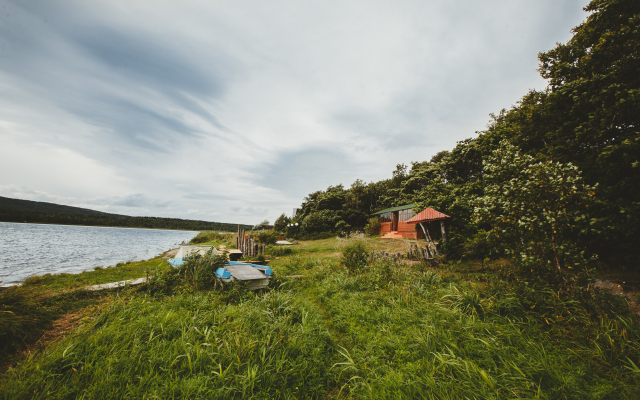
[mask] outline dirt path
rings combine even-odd
[[[49,345],[64,338],[75,330],[89,315],[94,313],[101,306],[94,306],[81,309],[74,312],[65,314],[53,321],[51,329],[44,331],[41,337],[36,342],[28,344],[26,347],[16,353],[8,356],[9,361],[0,367],[0,374],[3,374],[24,360],[31,354],[45,348]]]
[[[606,280],[601,280],[597,279],[595,282],[595,286],[601,289],[608,291],[613,294],[625,297],[636,314],[640,315],[640,305],[638,302],[638,296],[640,292],[639,288],[631,282],[628,285],[626,281]]]

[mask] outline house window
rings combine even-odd
[[[391,222],[392,220],[392,213],[390,212],[386,212],[388,213],[384,213],[380,214],[380,222]]]
[[[411,209],[405,209],[407,210],[403,210],[399,211],[399,221],[406,221],[410,219],[417,214]]]

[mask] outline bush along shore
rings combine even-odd
[[[418,260],[371,258],[371,252],[405,253],[410,243],[357,236],[301,242],[288,252],[269,247],[280,255],[270,263],[275,275],[268,289],[256,293],[236,285],[220,284],[210,272],[221,262],[215,257],[193,259],[176,269],[167,267],[162,258],[84,273],[82,284],[102,283],[106,269],[137,268],[138,275],[151,277],[147,285],[88,294],[69,275],[33,278],[21,287],[12,288],[0,294],[3,353],[4,364],[0,385],[1,398],[377,398],[503,398],[633,399],[640,398],[640,324],[625,298],[598,289],[591,284],[560,285],[525,276],[507,259],[447,262],[428,267]],[[210,243],[233,238],[218,238],[209,234]]]

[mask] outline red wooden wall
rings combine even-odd
[[[416,235],[421,234],[422,233],[415,230],[415,224],[409,224],[404,221],[399,221],[398,224],[398,233],[402,234],[402,236],[406,238],[417,239],[421,237]]]
[[[383,235],[386,233],[391,232],[391,230],[392,222],[382,222],[379,234],[382,235]]]
[[[415,224],[409,224],[404,221],[398,221],[398,228],[397,232],[405,238],[416,239],[422,238],[422,232],[415,231]],[[382,222],[379,234],[383,235],[391,231],[392,226],[392,222]]]

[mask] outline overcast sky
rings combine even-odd
[[[130,215],[164,216],[224,222],[254,223],[293,211],[308,193],[341,183],[347,187],[358,178],[368,182],[389,178],[396,164],[423,161],[486,128],[489,113],[511,106],[530,89],[547,86],[537,72],[537,54],[571,38],[570,29],[584,21],[586,0],[396,1],[162,1],[0,0],[0,196],[46,201]]]

